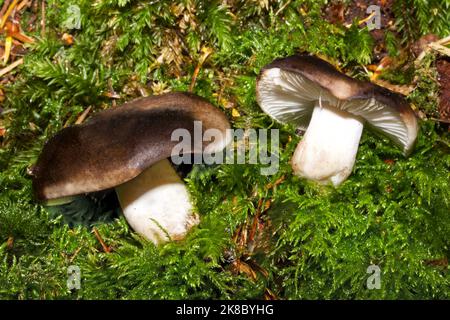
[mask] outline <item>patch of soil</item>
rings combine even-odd
[[[380,28],[369,31],[375,41],[374,62],[381,60],[387,54],[384,43],[385,35],[386,30],[391,28],[393,26],[395,19],[392,9],[393,0],[354,0],[349,2],[347,6],[341,1],[332,1],[325,9],[323,17],[331,23],[336,24],[350,25],[355,21],[360,21],[366,18],[370,15],[367,11],[368,7],[372,5],[380,6]],[[362,23],[360,27],[364,27],[367,23]]]
[[[428,44],[429,44],[438,40],[440,40],[438,36],[434,34],[428,34],[423,36],[416,41],[411,45],[411,50],[413,54],[416,58],[427,48]]]
[[[439,111],[441,119],[446,121],[450,121],[450,58],[442,58],[436,61],[436,65],[440,90],[439,103]]]

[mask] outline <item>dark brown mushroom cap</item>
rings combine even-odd
[[[171,140],[172,131],[181,128],[187,129],[194,137],[194,121],[202,121],[202,131],[213,128],[218,129],[224,135],[230,124],[223,113],[204,99],[192,94],[181,92],[137,99],[120,107],[100,112],[83,124],[62,129],[45,144],[36,164],[32,170],[34,192],[38,200],[49,200],[111,188],[130,180],[158,161],[171,156],[172,148],[180,142]],[[203,142],[203,148],[210,143]],[[198,152],[192,148],[192,152]]]
[[[298,127],[307,128],[316,101],[327,102],[338,109],[365,120],[375,129],[383,133],[389,137],[407,153],[412,149],[418,130],[417,119],[414,112],[402,96],[372,83],[356,80],[338,71],[328,62],[313,56],[299,54],[285,58],[277,59],[263,68],[260,73],[257,80],[257,100],[262,109],[273,118],[284,123],[292,123]]]

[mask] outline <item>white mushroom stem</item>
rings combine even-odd
[[[178,175],[168,160],[165,159],[156,163],[148,168],[135,178],[117,187],[116,190],[124,215],[129,224],[135,231],[154,243],[157,244],[170,240],[177,240],[183,238],[189,229],[198,223],[198,218],[193,209],[187,188]]]
[[[295,150],[292,160],[292,166],[295,174],[325,184],[330,182],[335,186],[341,184],[351,173],[355,160],[363,128],[363,124],[361,120],[345,112],[338,111],[324,102],[319,101],[315,106],[309,126],[303,138]]]

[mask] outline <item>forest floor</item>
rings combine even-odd
[[[450,274],[447,269],[450,252],[450,59],[449,54],[450,2],[435,0],[320,1],[304,0],[145,1],[123,0],[0,0],[0,287],[0,298],[11,299],[348,299],[450,299]],[[260,174],[261,165],[195,165],[185,179],[201,221],[183,240],[156,246],[135,234],[120,215],[110,194],[96,202],[79,202],[56,213],[34,200],[29,172],[46,140],[62,128],[83,122],[96,112],[116,106],[138,97],[190,90],[211,102],[228,116],[234,128],[275,128],[280,130],[280,168],[276,174],[267,177]],[[364,130],[352,175],[338,188],[317,185],[293,175],[289,161],[301,137],[293,126],[276,123],[261,111],[255,99],[255,82],[261,68],[275,59],[301,52],[315,54],[354,78],[369,81],[404,95],[419,118],[420,130],[414,151],[407,157],[386,139],[368,130]],[[367,288],[368,268],[374,265],[381,269],[381,289]],[[69,270],[75,266],[80,272],[80,288],[68,288]],[[370,31],[367,24],[377,23],[376,14],[366,12],[371,4],[380,10],[380,20]]]

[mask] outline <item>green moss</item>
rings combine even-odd
[[[396,27],[401,33],[404,42],[416,40],[422,35],[433,33],[439,36],[444,37],[448,35],[448,31],[450,28],[450,1],[431,0],[426,2],[418,0],[395,0],[392,8],[394,13],[396,16]]]
[[[113,1],[78,1],[81,11],[81,30],[68,30],[64,23],[70,1],[48,1],[47,34],[32,46],[13,83],[5,87],[7,100],[2,107],[7,111],[2,117],[7,129],[0,159],[0,298],[170,298],[262,298],[267,288],[280,298],[449,298],[450,279],[447,269],[434,262],[449,258],[450,211],[449,134],[441,125],[430,121],[422,122],[417,148],[407,159],[385,139],[368,131],[364,133],[353,174],[339,189],[320,187],[293,176],[289,160],[299,140],[292,127],[278,125],[261,112],[255,100],[255,78],[260,68],[275,58],[303,51],[325,55],[341,64],[348,73],[357,73],[359,65],[371,63],[373,44],[366,28],[334,26],[321,18],[322,1],[293,1],[275,16],[282,4],[272,3],[267,7],[251,2],[238,1],[232,6],[209,6],[203,1],[180,1],[177,8],[167,2]],[[184,241],[156,247],[133,234],[122,217],[97,227],[105,242],[112,247],[112,253],[105,253],[89,227],[70,228],[34,201],[27,169],[35,160],[45,139],[67,124],[73,124],[81,112],[91,105],[94,112],[110,107],[113,102],[106,94],[114,91],[122,96],[115,103],[127,101],[145,91],[152,95],[161,85],[174,90],[187,90],[204,45],[215,50],[200,70],[194,91],[222,109],[238,128],[279,128],[281,141],[280,170],[275,176],[261,176],[259,165],[195,166],[186,180],[202,221]],[[269,201],[272,207],[262,213],[263,230],[254,249],[238,247],[233,239],[238,228],[252,223],[260,202]],[[428,113],[435,111],[437,90],[434,72],[426,74],[416,71],[424,76],[409,99],[415,106]],[[382,286],[380,290],[366,289],[367,267],[371,264],[380,265]],[[67,290],[67,267],[78,265],[82,273],[81,290]],[[235,258],[260,267],[255,281],[243,273],[236,273]],[[75,36],[75,45],[65,47],[60,39],[63,31]],[[224,102],[231,102],[241,116],[233,118]],[[400,44],[391,39],[389,50],[393,55]],[[191,19],[186,25],[180,24],[184,14]],[[432,60],[426,60],[422,68],[432,67]]]

